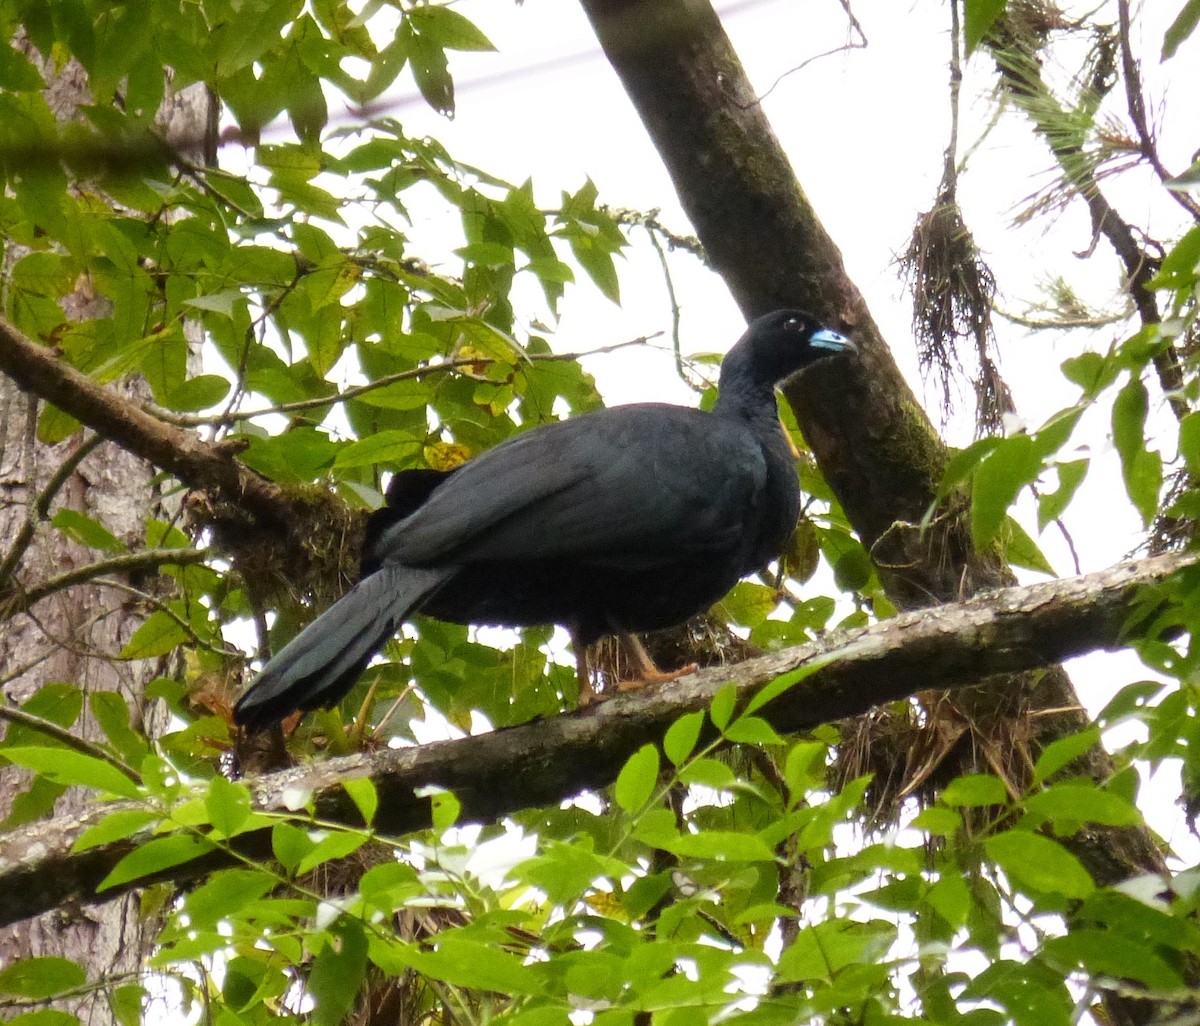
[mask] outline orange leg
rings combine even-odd
[[[622,633],[617,636],[637,673],[637,677],[618,683],[618,691],[632,691],[639,690],[647,685],[673,681],[696,671],[698,667],[698,663],[691,663],[672,671],[663,671],[657,668],[639,638],[632,634]]]
[[[587,659],[587,647],[580,643],[572,631],[572,647],[575,655],[577,674],[580,688],[579,695],[579,707],[583,708],[593,704],[598,698],[592,682]]]

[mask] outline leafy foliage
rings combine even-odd
[[[345,781],[362,827],[331,825],[300,795],[292,814],[260,812],[250,787],[219,772],[231,744],[228,702],[241,668],[224,630],[273,609],[272,645],[294,634],[322,594],[281,595],[290,570],[220,530],[219,512],[197,506],[185,527],[151,520],[138,553],[95,517],[59,510],[48,525],[104,559],[156,553],[175,588],[113,657],[126,660],[182,656],[148,691],[176,715],[170,734],[150,741],[123,698],[55,681],[28,698],[0,745],[0,758],[31,773],[4,827],[45,817],[68,786],[122,801],[83,833],[76,850],[136,840],[100,887],[115,888],[218,851],[236,861],[183,893],[151,892],[167,915],[147,972],[172,981],[184,1012],[203,1006],[216,1022],[343,1021],[370,998],[391,994],[415,1021],[597,1024],[661,1023],[927,1020],[1027,1026],[1073,1022],[1082,993],[1118,989],[1165,1002],[1195,984],[1190,968],[1200,950],[1193,869],[1167,887],[1102,881],[1081,853],[1093,827],[1141,828],[1139,770],[1179,766],[1190,812],[1200,801],[1194,625],[1200,621],[1200,573],[1183,573],[1131,611],[1129,643],[1163,681],[1135,681],[1115,696],[1090,729],[1045,744],[1020,786],[997,771],[959,775],[887,837],[874,836],[869,776],[831,781],[837,729],[783,738],[760,712],[805,674],[783,676],[741,709],[731,687],[633,754],[608,793],[519,814],[503,825],[463,825],[454,791],[430,788],[433,829],[393,838],[374,828],[381,796],[366,778]],[[492,48],[486,36],[454,7],[418,2],[361,11],[339,0],[130,4],[80,0],[7,11],[0,69],[0,230],[21,250],[6,279],[4,318],[101,385],[141,374],[160,418],[236,445],[246,466],[300,496],[327,487],[355,511],[379,504],[383,474],[414,467],[448,468],[530,424],[600,405],[593,378],[546,339],[570,285],[619,302],[625,235],[590,179],[550,203],[533,181],[511,184],[465,163],[386,113],[333,129],[328,101],[338,93],[367,112],[405,75],[436,112],[454,112],[453,55]],[[1158,361],[1195,337],[1200,230],[1192,226],[1168,247],[1150,284],[1168,317],[1062,362],[1079,398],[1037,426],[976,442],[950,458],[936,498],[963,497],[972,543],[1021,566],[1052,574],[1019,504],[1032,495],[1038,535],[1070,511],[1098,456],[1079,442],[1086,417],[1102,412],[1129,507],[1145,525],[1196,518],[1200,414],[1162,423]],[[394,642],[337,712],[308,720],[291,739],[302,752],[417,743],[414,721],[440,716],[456,727],[505,726],[555,714],[574,702],[575,674],[555,660],[550,629],[532,629],[499,646],[465,627],[420,620]],[[872,560],[811,458],[798,465],[809,504],[778,573],[740,584],[712,613],[766,651],[893,613]],[[103,989],[117,1022],[140,1022],[151,983],[111,980],[61,958],[38,957],[0,967],[0,1006],[28,1024],[78,1021],[55,1001]],[[200,83],[221,99],[229,138],[247,146],[245,172],[202,165],[193,140],[160,140],[153,118],[165,95]],[[58,123],[18,27],[43,56],[79,61],[99,102]],[[1115,749],[1116,772],[1099,783],[1078,768],[1108,730],[1136,725],[1139,739]],[[1011,4],[966,2],[966,43],[978,47]],[[442,253],[416,252],[403,226],[436,215],[449,225]],[[68,438],[79,426],[67,413],[45,404],[36,429],[44,442]],[[1199,7],[1190,0],[1166,32],[1165,57],[1189,42]],[[68,319],[62,303],[83,288],[103,309],[93,320]],[[271,859],[247,859],[238,839],[269,834]],[[71,734],[86,705],[104,736],[85,743]],[[321,555],[335,578],[354,562],[341,548]],[[1180,397],[1200,401],[1200,380],[1186,363]],[[202,369],[188,358],[193,326],[207,339]],[[211,558],[170,562],[169,553],[212,544]]]

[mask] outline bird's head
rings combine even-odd
[[[761,384],[775,386],[810,364],[826,357],[855,352],[856,346],[841,334],[826,327],[810,314],[792,309],[780,309],[764,315],[752,321],[746,332],[725,359],[722,370],[722,384],[728,376],[747,377]]]

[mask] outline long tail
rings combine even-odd
[[[422,601],[448,581],[452,570],[413,568],[389,563],[361,581],[297,635],[269,661],[251,687],[242,696],[234,708],[235,722],[254,732],[284,718],[293,711],[333,706],[349,692],[371,659]]]

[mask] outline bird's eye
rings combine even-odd
[[[788,330],[797,330],[800,326],[800,322],[798,318],[790,317],[784,322],[784,328]]]

